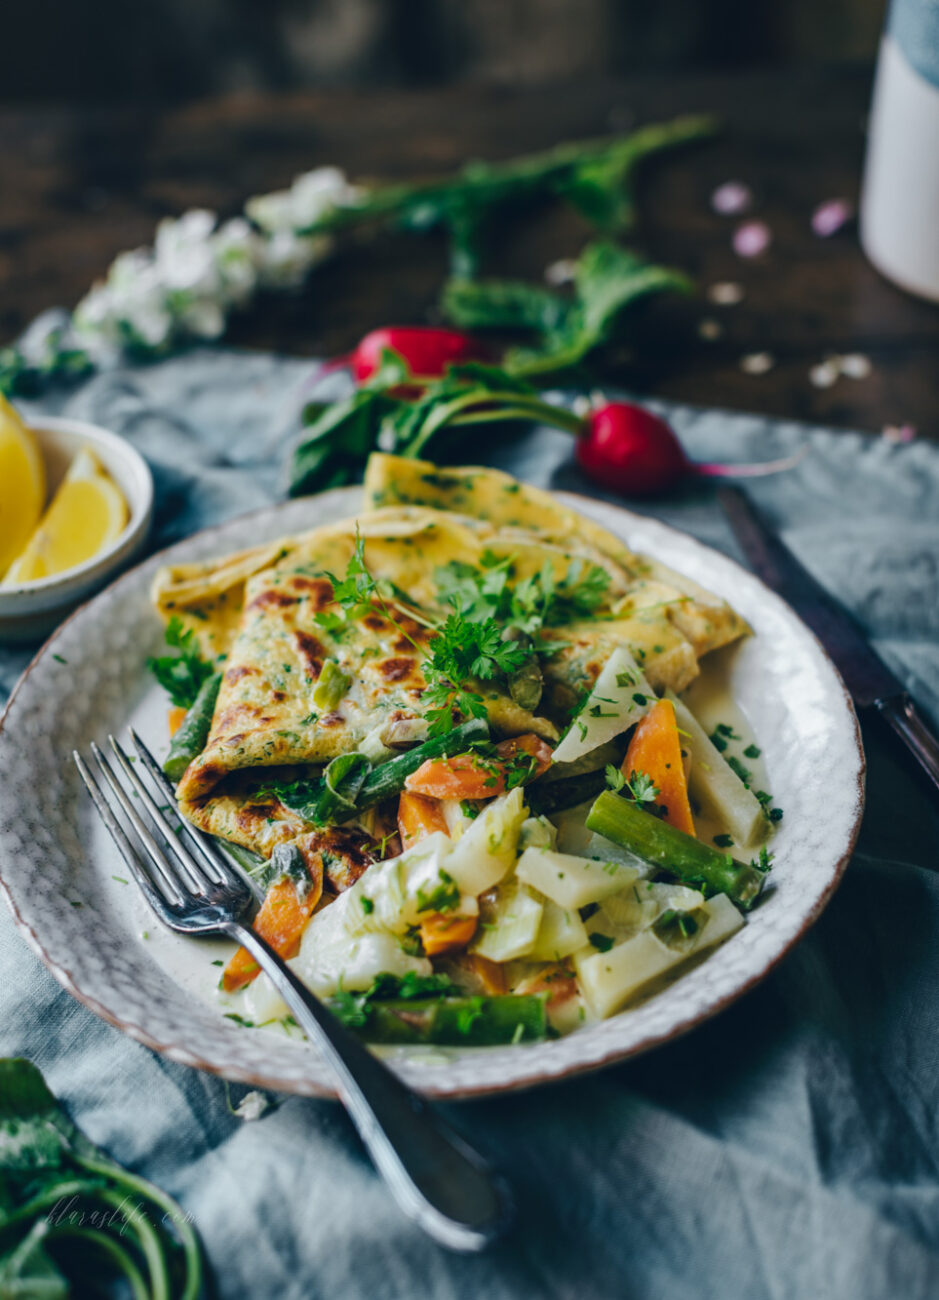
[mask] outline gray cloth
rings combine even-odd
[[[939,1295],[939,903],[937,806],[914,771],[872,725],[868,727],[869,799],[860,846],[834,901],[815,929],[764,983],[712,1023],[638,1061],[533,1093],[452,1107],[452,1119],[511,1174],[519,1206],[518,1224],[502,1247],[479,1259],[450,1257],[401,1220],[363,1154],[343,1113],[336,1105],[290,1098],[254,1123],[230,1113],[245,1090],[166,1061],[95,1018],[59,987],[0,915],[0,1053],[30,1056],[92,1140],[181,1199],[203,1236],[221,1296],[253,1300],[573,1297],[912,1300]],[[856,613],[876,643],[935,719],[939,711],[939,449],[754,417],[659,404],[697,459],[759,460],[811,447],[798,470],[750,486],[793,549]],[[152,547],[281,496],[283,451],[312,368],[307,362],[205,349],[153,366],[102,374],[57,402],[57,409],[119,430],[149,459],[158,485]],[[595,492],[574,469],[567,436],[541,430],[481,449],[486,459],[541,485]],[[649,511],[726,551],[734,548],[707,483],[695,483]],[[0,650],[0,693],[8,691],[27,656]]]

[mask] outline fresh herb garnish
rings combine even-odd
[[[181,617],[174,615],[166,626],[165,639],[170,647],[178,650],[179,654],[148,658],[146,665],[169,695],[174,706],[187,709],[191,707],[204,681],[214,673],[213,666],[200,658],[198,642],[193,629],[185,629]]]
[[[714,836],[713,839],[714,844],[721,848],[728,848],[733,847],[734,842],[731,836],[725,833],[721,833]]]
[[[602,953],[608,952],[614,946],[614,942],[613,938],[598,932],[589,934],[589,939],[592,946]]]
[[[98,1149],[66,1116],[33,1063],[22,1059],[0,1059],[0,1142],[3,1194],[0,1204],[0,1295],[52,1300],[74,1294],[116,1294],[115,1285],[121,1278],[121,1294],[138,1295],[202,1295],[202,1253],[188,1214],[161,1189],[124,1169]]]
[[[773,853],[766,848],[766,845],[760,848],[758,859],[749,861],[751,866],[764,873],[769,872],[772,868],[774,857]]]
[[[439,913],[456,909],[459,905],[461,897],[459,887],[454,880],[442,867],[439,871],[438,883],[427,891],[419,887],[417,893],[417,911],[420,913],[428,911]]]
[[[392,1000],[412,1000],[450,996],[459,993],[458,987],[445,976],[436,974],[424,977],[410,970],[400,977],[389,973],[382,973],[377,976],[368,990],[358,993],[353,993],[340,989],[331,1000],[332,1009],[341,1021],[351,1027],[360,1028],[367,1023],[372,1005],[376,1002]]]

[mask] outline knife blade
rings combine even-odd
[[[720,505],[755,573],[784,599],[817,636],[835,664],[859,710],[875,709],[891,726],[939,790],[939,741],[899,679],[878,656],[851,615],[805,568],[764,520],[747,495],[738,487],[724,486],[717,492]]]

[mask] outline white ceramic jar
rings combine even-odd
[[[909,292],[939,301],[939,0],[892,0],[877,66],[860,213],[860,239],[869,259],[881,273]]]

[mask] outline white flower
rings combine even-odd
[[[264,241],[244,218],[233,218],[219,228],[211,237],[211,248],[226,300],[233,305],[244,305],[250,300],[258,285],[259,272],[264,258]]]
[[[207,298],[198,298],[182,308],[177,318],[177,325],[183,332],[202,339],[213,340],[219,338],[224,332],[226,324],[226,316],[219,303]]]
[[[158,226],[154,243],[153,258],[157,275],[165,290],[217,294],[220,282],[210,238],[216,222],[215,214],[204,210],[192,210],[177,220],[164,219]]]
[[[264,239],[261,269],[261,280],[264,285],[276,288],[286,288],[297,287],[302,283],[311,267],[325,257],[332,247],[332,240],[322,236],[298,236],[287,230],[275,233]]]
[[[350,184],[341,170],[334,167],[322,167],[300,175],[294,181],[290,188],[250,199],[245,208],[248,217],[258,226],[270,234],[303,230],[337,208],[355,205],[363,196],[364,190]]]

